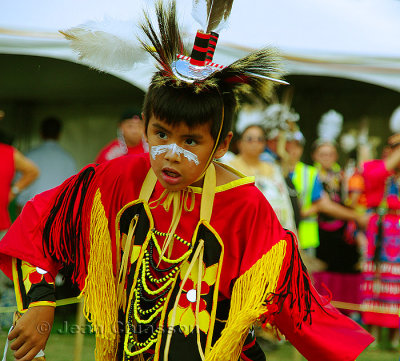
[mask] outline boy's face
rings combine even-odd
[[[151,166],[163,187],[169,190],[175,191],[183,189],[189,185],[198,186],[202,186],[202,180],[198,180],[202,173],[209,159],[215,143],[210,131],[210,125],[209,123],[196,126],[189,128],[184,122],[174,126],[169,125],[164,121],[152,116],[149,121],[147,131],[147,139],[149,146]],[[229,140],[222,142],[215,153],[214,157],[218,158],[224,155],[229,146],[230,136]]]

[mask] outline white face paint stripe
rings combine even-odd
[[[197,165],[199,165],[199,161],[197,155],[189,151],[184,149],[177,145],[178,144],[172,143],[174,144],[164,145],[152,146],[150,150],[150,154],[154,160],[156,156],[160,154],[165,153],[171,150],[173,154],[181,155],[181,154],[190,161],[192,161]]]

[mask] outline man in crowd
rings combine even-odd
[[[22,192],[17,199],[17,203],[21,208],[32,198],[37,194],[61,184],[63,181],[77,172],[77,167],[74,158],[65,150],[59,145],[59,140],[62,129],[62,124],[61,120],[55,117],[47,117],[41,122],[40,129],[40,134],[42,142],[39,146],[33,149],[26,154],[27,158],[33,161],[40,169],[40,174],[39,178]]]
[[[105,146],[99,153],[95,161],[97,163],[102,163],[127,154],[140,154],[148,151],[148,146],[144,139],[144,134],[145,128],[144,123],[140,116],[140,110],[128,110],[123,113],[119,121],[117,132],[117,139],[115,139]]]

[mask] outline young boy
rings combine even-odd
[[[212,161],[227,152],[232,135],[230,129],[236,106],[236,96],[245,89],[262,94],[271,81],[267,76],[270,72],[269,53],[265,51],[252,54],[228,67],[207,76],[192,74],[210,70],[202,65],[187,68],[186,60],[175,60],[181,44],[176,24],[174,4],[166,10],[160,4],[158,15],[161,36],[157,37],[150,23],[145,27],[161,70],[156,73],[145,99],[143,113],[150,153],[119,158],[97,166],[89,166],[57,188],[37,196],[28,204],[0,245],[1,268],[14,279],[19,309],[23,315],[9,335],[17,360],[31,360],[45,345],[50,331],[40,332],[42,324],[52,324],[54,311],[54,277],[59,269],[66,264],[85,297],[85,313],[97,333],[96,360],[266,360],[255,340],[251,325],[258,320],[277,328],[310,360],[353,360],[372,340],[371,336],[320,298],[313,288],[299,256],[295,237],[281,227],[271,207],[254,185],[254,179]]]

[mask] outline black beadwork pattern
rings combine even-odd
[[[192,245],[175,234],[173,238],[187,246],[187,250],[181,258],[176,260],[170,260],[165,257],[161,258],[163,263],[172,263],[166,267],[161,267],[159,260],[161,256],[159,245],[154,243],[157,242],[156,235],[164,237],[167,235],[152,228],[151,235],[146,251],[144,250],[144,255],[139,270],[136,285],[132,291],[133,293],[128,311],[127,323],[128,341],[128,350],[125,350],[131,357],[137,354],[142,354],[145,358],[153,353],[160,329],[159,323],[161,318],[161,314],[173,285],[179,272],[181,265],[190,255],[192,251]]]

